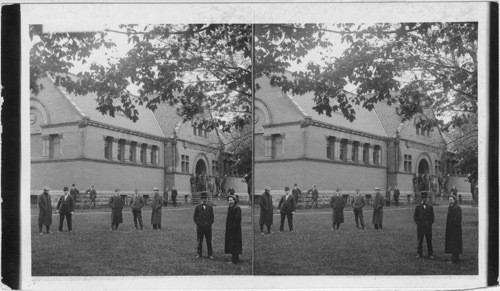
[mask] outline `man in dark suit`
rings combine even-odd
[[[72,214],[74,213],[75,205],[75,201],[72,195],[69,195],[69,191],[68,187],[64,187],[63,192],[64,190],[64,195],[60,197],[57,205],[57,209],[59,213],[60,219],[59,228],[59,232],[62,232],[64,218],[66,218],[68,230],[70,232],[72,232]]]
[[[434,221],[434,214],[433,207],[427,204],[427,192],[421,192],[421,203],[415,207],[414,220],[417,225],[417,231],[418,245],[417,250],[418,254],[417,257],[422,257],[422,247],[424,236],[425,236],[427,244],[428,256],[431,259],[433,259],[432,234],[432,225]]]
[[[132,211],[134,222],[135,228],[138,229],[144,230],[142,216],[142,208],[145,204],[143,197],[139,195],[139,193],[138,189],[135,189],[135,194],[132,199],[130,203],[131,209],[132,207]]]
[[[375,229],[378,229],[382,230],[383,215],[384,197],[381,195],[379,186],[374,188],[376,192],[373,204],[373,217],[372,222],[374,226]]]
[[[75,184],[72,184],[72,188],[70,190],[69,194],[73,196],[75,202],[75,204],[79,195],[79,191],[76,187]]]
[[[39,220],[38,218],[39,231],[40,235],[43,235],[42,227],[45,225],[47,234],[50,234],[50,226],[52,223],[52,204],[51,197],[49,194],[50,190],[48,186],[45,186],[42,194],[38,195],[37,202],[37,203],[39,207]]]
[[[266,225],[267,229],[267,234],[271,234],[271,226],[273,223],[273,202],[272,197],[270,194],[270,187],[266,186],[263,194],[260,196],[259,201],[259,205],[261,209],[260,213],[259,222],[260,229],[261,235],[264,235],[264,225]]]
[[[124,203],[123,199],[119,194],[120,189],[115,189],[115,195],[110,198],[109,203],[111,210],[111,230],[117,230],[120,223],[123,223],[122,208],[123,210]]]
[[[90,205],[90,209],[95,208],[96,206],[96,198],[97,194],[95,189],[93,185],[92,185],[89,187],[91,188],[86,191],[89,195]]]
[[[292,190],[292,194],[295,200],[296,205],[298,204],[299,200],[298,200],[301,194],[301,190],[299,188],[298,190],[297,184],[294,184],[294,188]]]
[[[333,210],[332,221],[332,230],[338,230],[340,226],[340,224],[344,222],[344,218],[343,209],[345,208],[345,204],[343,200],[343,198],[341,194],[341,189],[337,189],[335,195],[331,198],[330,202],[330,206]]]
[[[364,231],[365,227],[363,216],[363,209],[366,204],[365,199],[364,197],[360,195],[360,190],[356,188],[356,194],[353,200],[352,206],[355,217],[356,228],[360,229],[359,228],[359,223],[361,223],[361,227]]]
[[[399,206],[399,201],[400,191],[397,186],[394,186],[394,198],[396,206]]]
[[[174,188],[176,187],[172,187],[171,193],[172,203],[175,208],[177,205],[177,199],[178,193],[176,189]]]
[[[284,229],[284,225],[285,217],[287,218],[290,232],[293,232],[293,215],[295,212],[296,203],[292,195],[290,195],[290,189],[287,185],[284,190],[285,190],[285,195],[281,197],[281,198],[278,205],[278,211],[281,215],[280,231],[281,233]]]
[[[391,186],[388,186],[388,190],[387,188],[385,195],[387,196],[385,198],[386,206],[390,206],[391,194]]]
[[[309,193],[311,193],[311,207],[314,209],[318,207],[318,201],[319,193],[317,189],[316,185],[313,185],[312,189],[309,190]]]
[[[207,193],[203,191],[200,195],[201,200],[202,198],[202,203],[196,206],[194,212],[193,219],[196,225],[197,239],[197,254],[196,258],[202,258],[202,248],[203,238],[205,237],[208,253],[208,257],[213,260],[213,256],[212,243],[212,225],[214,221],[214,214],[212,206],[207,204]]]

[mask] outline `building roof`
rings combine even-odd
[[[153,113],[165,137],[169,137],[172,138],[176,130],[184,120],[177,114],[177,110],[175,106],[170,106],[166,103],[162,103],[157,105],[158,107]]]
[[[86,95],[76,95],[72,93],[68,93],[64,88],[58,86],[58,88],[82,116],[90,118],[90,120],[121,128],[126,128],[126,129],[151,135],[159,137],[165,137],[152,111],[144,107],[145,106],[136,105],[136,109],[138,110],[139,118],[136,122],[134,122],[123,114],[121,113],[115,113],[114,118],[107,114],[104,115],[96,109],[98,105],[96,93],[90,93]]]

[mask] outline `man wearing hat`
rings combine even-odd
[[[388,190],[387,188],[385,195],[387,196],[385,198],[386,206],[390,206],[391,194],[391,186],[388,186]]]
[[[264,231],[263,228],[265,224],[267,228],[267,234],[271,234],[271,226],[273,223],[273,206],[272,197],[270,194],[270,187],[266,185],[264,193],[260,196],[259,201],[259,205],[261,209],[260,213],[259,222],[260,229],[261,235],[264,235]]]
[[[64,195],[60,197],[57,205],[57,209],[59,213],[60,220],[59,221],[59,232],[62,232],[63,228],[64,217],[65,218],[66,218],[68,230],[70,232],[72,232],[72,214],[74,213],[75,205],[75,201],[73,196],[69,195],[69,191],[68,187],[63,187]]]
[[[301,191],[302,190],[298,189],[297,184],[294,184],[294,188],[292,190],[292,195],[294,198],[296,205],[298,204],[300,195],[301,195]]]
[[[75,201],[76,204],[77,198],[79,195],[79,191],[76,187],[74,183],[73,183],[71,188],[69,194],[72,195]]]
[[[157,230],[155,229],[161,230],[162,210],[163,200],[161,196],[159,194],[159,189],[155,187],[154,186],[153,192],[154,190],[154,195],[153,197],[151,207],[152,205],[151,223],[152,225],[154,230]]]
[[[291,195],[290,194],[290,189],[287,185],[284,190],[285,190],[285,195],[281,197],[281,198],[278,205],[278,211],[281,215],[280,229],[279,230],[281,233],[284,229],[284,225],[285,217],[287,218],[290,232],[293,232],[293,215],[295,212],[296,203],[293,196]]]
[[[177,199],[178,193],[175,187],[173,185],[172,188],[171,193],[172,203],[175,208],[177,205]]]
[[[394,198],[396,206],[400,207],[399,206],[399,201],[400,191],[397,186],[394,186]]]
[[[119,189],[115,189],[115,195],[110,198],[109,203],[111,210],[111,230],[117,230],[120,223],[124,223],[123,222],[122,210],[124,206],[123,198],[119,195]]]
[[[212,225],[214,221],[214,214],[212,206],[207,204],[207,192],[201,192],[200,197],[202,201],[200,204],[196,206],[194,212],[193,219],[196,225],[197,239],[197,254],[196,258],[202,258],[202,248],[203,238],[205,238],[207,246],[208,255],[209,259],[214,259],[212,255],[213,254],[212,243]]]
[[[373,218],[372,223],[374,224],[374,228],[382,230],[383,213],[384,199],[380,192],[380,188],[379,187],[375,187],[376,194],[374,199],[373,206]]]
[[[49,194],[50,190],[48,186],[45,186],[42,194],[38,195],[37,202],[39,209],[39,215],[38,219],[39,231],[40,235],[43,235],[43,231],[42,229],[43,225],[45,225],[47,234],[50,234],[50,226],[52,223],[52,210],[51,197]]]
[[[330,202],[330,206],[333,210],[332,223],[332,230],[339,229],[340,225],[340,224],[344,222],[344,217],[343,210],[345,206],[343,199],[341,195],[341,189],[336,189],[336,194],[331,198]]]
[[[136,189],[134,190],[135,194],[130,203],[132,210],[133,217],[135,228],[138,229],[144,230],[142,218],[142,208],[145,204],[143,197],[139,195],[139,191],[140,190]]]
[[[462,212],[461,208],[458,204],[458,200],[456,195],[449,195],[449,205],[446,223],[445,238],[445,254],[453,254],[450,263],[458,264],[459,260],[459,254],[462,254],[462,249],[463,245],[462,238],[462,229],[461,225],[462,221]]]
[[[90,209],[95,208],[96,206],[96,198],[97,194],[95,189],[93,185],[91,185],[89,190],[86,191],[88,195],[89,194],[90,205]]]
[[[421,192],[421,203],[416,206],[414,214],[414,220],[417,225],[417,234],[418,242],[417,253],[418,251],[417,257],[422,257],[422,247],[424,235],[427,243],[428,258],[433,259],[432,234],[432,225],[434,221],[434,213],[432,205],[427,205],[427,192]]]
[[[364,231],[365,227],[363,216],[363,208],[366,204],[365,198],[364,197],[360,195],[360,190],[356,188],[356,192],[352,205],[355,218],[356,228],[360,229],[359,228],[359,222],[361,223],[361,227]]]
[[[311,189],[308,191],[311,195],[311,207],[314,209],[318,207],[318,201],[319,193],[317,189],[316,185],[313,184]]]

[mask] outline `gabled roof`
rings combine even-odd
[[[158,104],[158,108],[153,113],[156,118],[159,125],[165,137],[172,138],[177,127],[179,127],[183,121],[182,117],[180,117],[177,113],[176,107],[163,103]]]
[[[401,119],[396,111],[396,107],[392,105],[389,105],[385,102],[379,102],[374,105],[374,110],[378,117],[388,137],[394,137],[396,134],[401,123]]]
[[[86,95],[76,95],[72,93],[68,93],[63,87],[57,87],[81,115],[90,118],[90,120],[113,126],[147,134],[159,137],[165,137],[151,110],[139,105],[135,105],[140,117],[135,123],[123,114],[117,112],[113,118],[109,115],[104,115],[96,109],[98,105],[97,100],[97,93],[90,93]]]

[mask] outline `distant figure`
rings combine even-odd
[[[388,186],[388,190],[387,188],[385,195],[387,196],[385,198],[386,206],[390,206],[391,194],[391,186]]]
[[[290,232],[293,232],[293,214],[295,214],[295,206],[296,204],[294,199],[292,195],[290,195],[290,189],[287,185],[284,189],[285,193],[285,195],[281,197],[281,198],[278,205],[278,213],[280,213],[281,217],[280,223],[280,227],[279,231],[282,232],[284,229],[284,225],[285,217],[288,221],[288,224]]]
[[[38,194],[37,202],[39,209],[39,214],[38,221],[39,231],[40,235],[43,235],[43,232],[42,227],[45,226],[47,235],[48,234],[50,234],[50,227],[52,223],[52,210],[51,197],[49,193],[50,190],[48,186],[43,187],[43,193],[39,195]]]
[[[228,190],[228,195],[231,196],[235,196],[235,191],[233,187],[230,187]]]
[[[111,210],[112,210],[111,215],[111,230],[117,230],[120,223],[124,223],[123,222],[122,210],[124,206],[124,202],[122,197],[119,194],[120,189],[115,189],[115,195],[110,198],[109,203]]]
[[[162,198],[159,194],[159,189],[155,187],[154,188],[154,194],[151,206],[152,206],[151,223],[153,227],[154,230],[161,230],[162,211],[162,207],[163,203]]]
[[[210,180],[208,182],[208,190],[210,191],[212,199],[213,200],[214,195],[215,187],[214,183]]]
[[[372,223],[374,224],[374,228],[382,230],[383,213],[384,199],[380,192],[380,188],[379,187],[375,187],[376,194],[374,199],[373,206],[373,218]]]
[[[461,225],[462,221],[462,212],[461,208],[458,204],[458,200],[456,195],[450,195],[449,200],[449,205],[446,224],[445,239],[445,254],[452,254],[451,263],[457,264],[459,261],[459,254],[462,254],[462,229]]]
[[[249,198],[249,200],[252,206],[252,171],[248,172],[250,173],[245,174],[244,179],[244,180],[247,185],[247,191]]]
[[[239,255],[242,254],[242,231],[241,227],[242,213],[241,209],[237,205],[237,199],[233,196],[228,196],[228,203],[229,203],[226,220],[225,239],[224,250],[226,254],[231,254],[230,262],[236,265],[239,261]]]
[[[97,195],[96,190],[95,190],[93,185],[92,185],[89,187],[91,188],[86,191],[89,195],[90,205],[90,209],[96,208],[96,197]]]
[[[335,195],[331,198],[330,202],[330,206],[333,210],[332,223],[332,230],[338,230],[340,226],[340,224],[344,222],[344,218],[343,209],[345,208],[345,204],[342,197],[340,188],[339,190],[338,188]]]
[[[416,173],[412,179],[413,187],[413,191],[414,193],[418,193],[419,189],[419,175],[418,177]]]
[[[173,185],[172,188],[171,193],[172,203],[175,208],[177,205],[177,199],[178,193],[175,187]]]
[[[144,199],[143,197],[139,195],[139,193],[138,189],[134,189],[135,194],[130,203],[132,210],[133,217],[135,228],[138,229],[144,230],[142,216],[142,208],[145,204]]]
[[[400,191],[397,186],[394,186],[394,195],[395,205],[399,207],[399,201]]]
[[[195,192],[196,190],[196,179],[194,174],[192,174],[190,178],[191,193]]]
[[[267,228],[267,234],[271,234],[271,226],[273,223],[273,206],[272,197],[270,194],[270,187],[266,185],[264,193],[260,196],[259,203],[260,208],[261,208],[259,220],[259,223],[261,235],[264,235],[264,230],[263,228],[265,224]]]
[[[414,220],[417,225],[417,236],[418,242],[417,253],[418,251],[417,257],[422,257],[423,249],[423,242],[424,236],[427,243],[427,247],[428,257],[433,260],[432,231],[432,225],[434,221],[434,213],[432,205],[427,205],[427,192],[421,192],[421,203],[416,206],[414,214]]]
[[[450,191],[450,195],[455,195],[453,196],[458,197],[458,191],[455,185],[453,185]]]
[[[318,201],[319,193],[316,187],[317,186],[313,184],[313,187],[307,192],[311,193],[311,206],[314,210],[315,209],[318,207]]]
[[[68,230],[70,232],[72,232],[72,214],[74,214],[75,207],[75,203],[74,199],[72,195],[69,195],[68,188],[69,187],[63,187],[64,195],[60,197],[60,198],[57,205],[57,209],[59,213],[60,220],[59,221],[59,232],[62,232],[63,228],[64,217],[65,218],[66,218]]]
[[[218,176],[216,176],[215,179],[216,195],[218,199],[219,201],[220,199],[220,177]]]
[[[356,228],[360,229],[359,228],[358,218],[362,229],[366,229],[365,226],[363,216],[363,209],[366,204],[365,199],[364,197],[360,195],[360,190],[356,188],[356,194],[353,200],[353,201],[352,205],[355,218]]]
[[[72,187],[69,193],[73,196],[75,202],[75,204],[79,195],[79,191],[76,187],[75,184],[72,184]]]
[[[195,179],[195,191],[202,191],[202,175],[200,174],[196,174]]]
[[[294,188],[292,190],[292,194],[296,203],[296,207],[298,204],[301,193],[301,191],[297,186],[297,184],[294,184]]]
[[[227,174],[225,175],[221,178],[220,184],[221,183],[220,187],[223,194],[224,193],[225,195],[226,190]]]
[[[197,254],[196,258],[202,258],[202,249],[203,239],[205,238],[207,246],[208,253],[208,257],[213,260],[212,237],[212,225],[214,221],[214,214],[212,206],[207,204],[207,192],[202,192],[200,196],[202,203],[196,206],[194,214],[193,219],[196,225],[197,239]]]
[[[447,174],[444,179],[443,182],[443,188],[445,192],[448,192],[448,186],[450,174]]]

